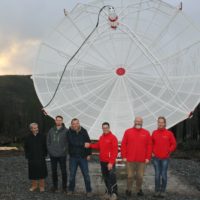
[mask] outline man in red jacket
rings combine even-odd
[[[165,117],[159,117],[158,120],[158,129],[154,131],[153,132],[152,136],[153,150],[153,163],[155,170],[155,197],[165,197],[165,193],[167,184],[167,172],[169,161],[170,154],[176,149],[176,140],[172,132],[166,129],[166,121]]]
[[[151,158],[152,150],[152,144],[151,137],[149,131],[146,130],[142,128],[143,123],[143,119],[140,117],[136,117],[134,123],[134,127],[129,129],[125,131],[122,141],[121,146],[121,150],[122,160],[126,162],[127,172],[128,177],[127,180],[127,186],[126,195],[131,197],[131,193],[134,177],[136,177],[136,191],[138,196],[142,196],[144,195],[142,189],[143,178],[145,169],[145,165],[148,164]]]
[[[106,192],[104,196],[104,199],[116,200],[117,198],[117,186],[115,170],[115,163],[118,153],[118,141],[116,137],[110,130],[110,126],[108,122],[104,122],[102,125],[103,133],[100,137],[98,142],[94,144],[86,143],[85,142],[85,147],[88,148],[96,149],[100,151],[100,156],[99,154],[100,159],[102,175],[103,176],[106,187]]]

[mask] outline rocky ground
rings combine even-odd
[[[67,199],[72,200],[82,200],[86,199],[84,192],[84,186],[82,178],[79,170],[77,177],[77,191],[76,195],[71,196],[67,196],[59,192],[55,194],[48,191],[51,186],[50,162],[48,162],[49,175],[47,179],[46,191],[42,194],[38,192],[34,192],[32,193],[28,191],[31,182],[27,178],[27,163],[23,155],[16,155],[14,156],[0,156],[0,200],[48,200],[52,199],[59,200]],[[166,200],[200,200],[200,162],[196,161],[180,159],[171,159],[169,172],[168,193]],[[92,161],[90,163],[90,173],[91,177],[94,196],[89,199],[96,200],[100,200],[104,190],[104,185],[101,178],[100,174],[99,163]],[[144,184],[143,189],[145,193],[145,197],[139,198],[134,194],[130,199],[153,200],[154,180],[154,172],[151,164],[147,166],[144,180]],[[124,200],[126,199],[124,192],[126,186],[125,171],[123,167],[117,168],[118,175],[119,199]]]

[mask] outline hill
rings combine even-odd
[[[34,89],[32,79],[28,76],[18,76],[12,75],[14,76],[0,76],[0,143],[3,144],[14,142],[17,142],[22,140],[29,130],[28,129],[28,125],[32,122],[38,122],[40,125],[40,131],[46,132],[52,124],[53,120],[48,117],[43,115],[41,111],[42,106],[41,105]]]
[[[21,142],[26,134],[28,133],[28,126],[31,122],[35,122],[39,123],[40,129],[43,132],[47,132],[52,125],[54,121],[49,117],[44,115],[41,110],[42,106],[39,101],[34,88],[32,79],[28,75],[24,76],[13,75],[9,76],[0,76],[0,144],[6,144],[14,142]],[[179,143],[183,143],[188,142],[190,147],[199,146],[199,142],[195,142],[200,140],[200,104],[194,112],[193,118],[185,120],[174,127],[172,129],[176,136]]]

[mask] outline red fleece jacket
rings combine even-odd
[[[115,135],[110,132],[111,133],[106,134],[102,134],[97,143],[93,144],[90,145],[90,148],[99,150],[100,151],[100,155],[99,155],[101,163],[102,162],[107,162],[113,164],[115,163],[118,153],[118,141]]]
[[[154,131],[153,132],[152,137],[153,149],[153,153],[157,158],[164,159],[169,158],[171,153],[176,150],[176,140],[172,132],[166,129],[159,129]]]
[[[126,130],[123,137],[121,147],[121,152],[122,158],[126,158],[128,162],[145,162],[145,159],[151,160],[152,148],[152,142],[151,137],[149,131],[146,130],[142,128],[142,129],[131,128],[127,130]]]

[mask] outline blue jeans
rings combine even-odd
[[[77,171],[78,165],[80,168],[84,179],[86,190],[87,192],[91,192],[92,191],[91,186],[90,178],[89,173],[88,162],[86,158],[78,157],[70,157],[69,164],[70,175],[69,182],[69,191],[71,191],[73,192],[75,188],[75,179]]]
[[[153,159],[153,163],[155,171],[155,192],[164,192],[166,191],[167,183],[167,172],[169,163],[169,159],[161,159],[154,157]]]

